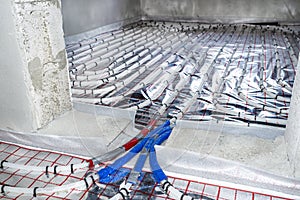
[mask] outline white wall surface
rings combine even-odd
[[[24,81],[24,72],[23,63],[20,50],[18,44],[12,7],[12,1],[0,1],[0,10],[1,14],[0,23],[2,31],[0,31],[0,61],[0,109],[0,128],[6,129],[10,129],[17,130],[15,129],[28,130],[32,129],[37,126],[33,119],[33,114],[31,111],[31,101],[29,96],[28,89]]]
[[[205,22],[230,23],[237,22],[300,22],[300,0],[141,0],[141,5],[142,15],[148,18],[174,20],[178,19],[185,20],[199,20]]]
[[[62,7],[64,27],[65,36],[68,36],[77,34],[95,29],[99,27],[115,23],[126,20],[134,19],[138,19],[140,16],[140,0],[62,0]]]

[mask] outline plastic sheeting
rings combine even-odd
[[[203,156],[189,151],[164,147],[157,147],[157,154],[159,163],[169,177],[169,181],[182,191],[186,191],[190,195],[196,198],[227,199],[271,199],[298,199],[300,196],[300,184],[297,180],[277,176],[239,164],[222,159],[215,158],[211,156]],[[90,151],[97,151],[102,154],[106,151],[99,151],[99,142],[94,138],[58,137],[38,135],[22,134],[1,131],[1,139],[8,142],[1,142],[0,148],[1,148],[0,158],[12,162],[28,165],[42,166],[65,165],[75,162],[81,163],[90,156],[85,145],[77,140],[90,144]],[[5,184],[15,185],[19,187],[41,187],[55,185],[61,185],[83,179],[86,170],[82,169],[72,175],[65,175],[58,173],[55,177],[52,171],[49,178],[43,173],[36,173],[28,169],[28,171],[13,170],[6,168],[0,171],[2,181],[6,180]],[[105,187],[90,187],[89,191],[84,189],[72,189],[57,193],[51,193],[50,197],[59,199],[70,198],[105,199],[114,195],[117,190],[119,182],[115,184],[110,184]],[[132,191],[133,199],[149,197],[157,199],[166,198],[165,194],[161,193],[158,187],[154,182],[151,174],[147,173],[150,169],[149,165],[146,165],[140,179],[141,183]],[[68,148],[65,152],[87,155],[85,157],[63,154],[56,151],[58,149],[65,151]],[[134,166],[134,161],[129,163],[126,167],[120,170],[127,171]],[[21,198],[30,198],[32,194],[18,196]],[[50,195],[41,195],[39,199],[48,198]],[[28,146],[45,147],[42,149],[37,149]],[[15,194],[9,194],[6,198],[13,198]],[[16,142],[20,145],[11,144],[11,142]],[[16,183],[15,179],[22,180]],[[44,148],[48,148],[45,152]]]
[[[257,127],[250,130],[260,137],[273,138],[275,133],[285,127],[293,84],[299,52],[299,35],[290,27],[282,26],[238,25],[156,22],[140,22],[116,31],[104,33],[67,46],[73,99],[76,107],[82,110],[87,109],[101,113],[101,109],[110,108],[119,108],[123,111],[117,113],[130,116],[136,112],[135,118],[136,128],[145,128],[151,119],[160,115],[160,121],[169,118],[182,119],[190,125],[194,122],[196,127],[222,132],[227,125],[228,132],[245,132],[240,125]],[[294,190],[298,184],[290,185],[281,177],[265,174],[261,176],[261,172],[233,163],[228,166],[220,159],[214,158],[208,155],[214,145],[208,142],[207,146],[202,153],[208,153],[196,161],[192,162],[197,156],[182,149],[174,149],[168,154],[168,147],[164,147],[159,160],[163,168],[181,174],[211,178],[219,180],[267,188],[270,182],[280,192],[283,185],[288,193],[299,195]],[[261,131],[267,130],[268,126],[277,128],[270,128],[269,133]],[[197,141],[191,141],[195,146]],[[252,179],[247,177],[252,173]],[[268,135],[273,131],[273,136]],[[212,138],[215,142],[218,138]],[[179,155],[176,159],[173,155]],[[178,159],[183,162],[177,163]]]

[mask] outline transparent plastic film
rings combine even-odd
[[[134,50],[130,51],[123,50],[122,46],[118,46],[113,52],[118,52],[111,58],[110,53],[115,46],[103,50],[98,54],[93,54],[92,62],[85,63],[75,59],[72,63],[71,73],[73,97],[73,101],[119,108],[130,111],[136,111],[135,120],[135,127],[141,130],[155,119],[158,126],[168,119],[177,123],[183,120],[192,121],[201,129],[185,129],[176,124],[165,148],[174,147],[179,151],[170,158],[166,158],[167,154],[161,153],[157,156],[159,160],[165,160],[154,171],[165,170],[172,171],[172,167],[182,161],[188,166],[192,165],[193,161],[184,159],[192,152],[197,152],[197,162],[206,162],[216,147],[222,140],[224,126],[228,124],[249,126],[262,125],[285,127],[293,84],[297,59],[296,55],[299,51],[299,45],[294,45],[299,36],[285,27],[249,25],[205,25],[194,23],[168,23],[144,22],[136,25],[143,31],[135,33],[146,39],[133,42]],[[138,176],[141,172],[141,163],[145,164],[153,153],[143,149],[141,154],[134,152],[131,156],[140,156],[134,161],[133,168],[127,178],[120,178],[119,189],[134,191],[135,184],[142,184],[141,180],[137,181]],[[166,186],[173,188],[172,184],[169,185],[168,179],[158,180],[156,184],[171,198],[184,198],[182,191],[174,190],[166,191]],[[196,197],[203,198],[191,193],[186,198]],[[122,193],[117,193],[112,198],[119,198]],[[80,70],[75,70],[78,64]],[[156,183],[152,180],[150,185]]]

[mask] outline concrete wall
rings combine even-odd
[[[0,66],[0,89],[1,93],[0,98],[0,129],[12,129],[18,131],[30,131],[35,130],[44,126],[57,116],[71,108],[68,75],[64,40],[63,35],[62,24],[61,5],[59,0],[46,0],[42,1],[36,0],[6,0],[0,2],[1,22],[2,31],[0,33],[1,42],[0,51],[0,57],[1,61]]]
[[[288,157],[292,166],[294,170],[294,176],[298,178],[300,178],[300,125],[299,121],[300,117],[300,67],[300,53],[299,55],[297,68],[297,72],[293,88],[291,103],[289,112],[289,116],[288,120],[285,134],[285,138],[287,146]]]
[[[175,0],[62,0],[63,23],[65,36],[71,36],[85,32],[107,25],[128,20],[137,20],[142,16],[146,19],[185,20],[199,20],[205,22],[223,22],[221,23],[235,22],[300,22],[300,0],[235,0]]]
[[[77,34],[97,28],[103,26],[122,21],[127,20],[134,19],[138,19],[140,16],[140,0],[62,0],[62,7],[64,27],[65,36],[68,36]]]
[[[198,20],[205,22],[220,22],[224,23],[241,22],[287,22],[300,22],[300,0],[207,0],[155,0],[141,0],[141,5],[142,15],[149,18],[167,19]]]
[[[29,130],[37,126],[33,119],[33,114],[31,111],[31,102],[28,91],[27,87],[24,81],[24,72],[20,49],[19,48],[16,34],[14,18],[13,14],[12,1],[1,1],[0,6],[0,10],[1,14],[0,23],[2,30],[6,31],[0,31],[0,61],[0,89],[1,93],[0,98],[0,128],[5,129],[16,129]]]

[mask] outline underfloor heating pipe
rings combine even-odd
[[[240,77],[236,89],[238,92],[238,96],[245,101],[246,101],[247,104],[263,110],[274,111],[272,112],[279,113],[284,113],[287,111],[286,110],[274,108],[268,106],[264,104],[262,105],[258,103],[257,103],[249,97],[246,96],[243,92],[241,87],[241,83],[242,83],[245,76],[249,59],[250,53],[253,45],[249,45],[247,55],[244,60],[243,74]],[[274,124],[285,125],[285,120],[277,119],[268,119],[268,122],[267,120],[257,116],[253,116],[248,114],[227,109],[219,104],[215,104],[216,108],[230,115],[236,116],[237,118],[241,118],[249,121],[256,122],[266,122]],[[253,39],[250,40],[253,41]]]
[[[114,55],[111,57],[105,58],[112,60],[111,62],[106,65],[99,67],[89,68],[85,70],[83,74],[86,75],[95,74],[99,74],[104,70],[112,70],[120,63],[122,63],[132,56],[137,55],[137,53],[147,49],[151,46],[155,45],[156,44],[161,43],[161,41],[171,39],[172,37],[176,37],[176,35],[169,33],[155,32],[157,33],[151,32],[153,33],[148,34],[146,38],[141,38],[137,40],[136,41],[135,45],[129,49],[125,49],[124,53],[122,52],[117,53],[119,54]]]
[[[288,38],[286,33],[284,33],[286,32],[282,33],[284,37],[284,41],[287,49],[288,49],[289,53],[293,66],[297,66],[298,59],[298,55],[296,55],[290,42],[289,38]]]
[[[155,55],[152,55],[152,59],[146,61],[148,62],[144,63],[146,64],[142,63],[136,73],[131,74],[131,76],[124,79],[120,82],[118,82],[112,85],[105,88],[104,88],[93,90],[93,93],[104,95],[114,90],[118,90],[128,84],[142,73],[148,68],[152,66],[154,64],[159,60],[169,53],[173,51],[174,48],[178,48],[176,47],[178,46],[188,38],[186,37],[183,38],[178,40],[179,39],[175,38],[172,40],[177,40],[176,42],[174,41],[167,44],[162,48],[160,48],[159,52],[155,52]],[[92,102],[96,103],[99,102],[100,99],[92,99],[91,98]],[[103,82],[97,82],[96,85],[100,85],[106,82],[101,81]],[[86,101],[86,99],[81,99],[84,101]],[[172,47],[172,43],[174,43],[173,45]]]
[[[157,37],[156,39],[152,38],[146,39],[135,45],[137,46],[141,46],[131,51],[130,52],[127,48],[123,53],[122,51],[120,57],[108,57],[111,61],[114,58],[116,58],[116,61],[123,64],[117,65],[117,62],[113,62],[107,66],[100,69],[90,68],[92,69],[86,69],[83,74],[75,75],[75,77],[71,76],[71,78],[75,81],[89,81],[102,79],[108,76],[117,74],[123,70],[127,70],[128,68],[135,67],[135,64],[139,62],[139,60],[142,60],[144,56],[149,56],[154,51],[161,48],[160,46],[164,43],[168,41],[172,41],[173,35],[170,35],[164,38],[162,37]],[[85,68],[89,68],[88,66]],[[103,60],[100,61],[103,62]]]
[[[105,58],[100,61],[103,63],[107,61],[108,67],[103,67],[107,65],[104,65],[99,69],[96,68],[98,64],[94,63],[94,66],[90,66],[86,65],[86,69],[82,74],[76,73],[77,74],[70,73],[71,80],[76,81],[88,81],[92,80],[101,79],[102,76],[107,76],[111,74],[115,74],[119,72],[120,70],[125,69],[127,68],[130,63],[129,59],[130,60],[134,60],[138,57],[142,57],[147,51],[149,52],[154,47],[158,45],[163,41],[167,40],[167,38],[164,38],[160,36],[156,37],[154,34],[151,38],[142,39],[142,41],[138,42],[134,45],[131,47],[124,50],[110,57]],[[110,62],[111,60],[115,60],[114,62]],[[121,65],[117,65],[118,63],[122,63]],[[173,37],[172,35],[169,36]]]
[[[108,32],[97,35],[91,38],[85,39],[78,42],[74,44],[68,45],[67,45],[66,49],[68,53],[68,56],[71,56],[86,50],[87,49],[96,45],[99,44],[110,41],[116,38],[125,34],[125,32],[130,32],[135,31],[137,28],[142,27],[138,24],[130,26],[126,27],[125,27],[121,29],[112,31],[113,32]]]
[[[177,56],[178,53],[174,54],[172,54],[167,57],[166,60],[159,66],[154,68],[157,69],[152,73],[151,73],[142,80],[135,86],[126,92],[118,96],[111,96],[103,98],[102,99],[102,103],[106,105],[112,104],[112,106],[117,103],[128,95],[129,95],[147,85],[153,81],[155,79],[168,67],[169,63],[173,63],[178,55]],[[202,32],[202,35],[206,37],[203,38],[202,36],[202,41],[212,40],[211,39],[211,38],[214,32],[213,31],[209,34],[205,33],[207,32],[206,30]],[[184,46],[177,51],[183,51],[185,48],[185,46]],[[206,45],[203,41],[203,45],[205,46]]]
[[[158,75],[163,71],[163,68],[161,67],[157,69],[154,73],[149,75],[149,77],[146,77],[144,82],[143,80],[143,83],[139,84],[140,86],[138,86],[138,87],[142,86],[142,85],[146,85],[149,81],[153,80],[153,78],[154,78]],[[109,98],[105,98],[101,99],[103,104],[104,101],[105,102],[107,102],[107,100],[109,101],[110,99]],[[113,99],[115,102],[116,98],[111,98],[112,101]],[[96,101],[92,99],[90,101],[94,102]],[[133,87],[135,88],[132,90],[130,91],[132,91],[137,88],[137,87]],[[175,56],[172,55],[168,58],[173,57]],[[181,50],[184,50],[182,47]],[[122,99],[122,96],[118,96],[121,97]],[[118,99],[120,99],[119,97]]]
[[[118,34],[114,34],[113,36],[106,38],[100,40],[102,41],[98,41],[94,43],[86,44],[85,46],[81,46],[81,47],[70,52],[69,51],[68,57],[68,61],[71,63],[76,60],[89,53],[91,53],[98,50],[102,47],[102,48],[106,48],[107,46],[112,45],[116,43],[129,38],[134,35],[137,35],[142,33],[143,29],[133,29]]]
[[[237,88],[238,93],[239,97],[243,99],[246,103],[259,109],[268,111],[280,114],[285,112],[287,111],[268,105],[267,105],[263,102],[260,103],[248,96],[248,98],[242,91],[240,85],[242,83],[245,73],[246,73],[245,70],[244,71],[244,75],[241,76],[241,82],[240,80],[239,85]],[[260,57],[261,61],[259,62],[260,64],[259,78],[259,83],[260,89],[262,89],[264,88],[263,84],[264,78],[264,66],[265,62],[264,57],[264,45],[263,43],[262,46],[262,54],[261,52]],[[261,34],[261,38],[262,44],[264,40],[264,38]],[[245,69],[247,67],[245,64],[244,69]],[[249,51],[249,48],[248,49]]]
[[[191,42],[192,46],[188,49],[187,50],[188,54],[184,56],[184,59],[182,63],[181,63],[174,69],[171,72],[167,73],[158,79],[158,80],[163,79],[163,81],[159,82],[159,88],[154,82],[153,86],[154,90],[152,94],[148,94],[149,99],[145,100],[149,103],[143,103],[133,106],[129,107],[128,109],[132,110],[133,109],[134,110],[145,107],[155,100],[160,96],[170,83],[172,83],[174,78],[175,80],[176,76],[178,76],[179,71],[184,71],[185,66],[189,60],[193,55],[193,51],[198,51],[199,47],[202,48],[202,47],[199,43],[199,37],[195,37],[195,38],[191,40]],[[179,55],[183,55],[183,51],[186,49],[183,46],[178,52]],[[176,87],[177,92],[175,92],[176,96],[181,89],[177,88]],[[193,73],[198,70],[193,69]],[[203,63],[203,60],[199,62]],[[179,82],[179,84],[182,84],[182,82]],[[180,85],[180,87],[184,86]],[[206,53],[203,54],[206,55]]]
[[[74,73],[79,74],[83,73],[83,71],[87,70],[91,70],[97,67],[101,67],[105,66],[111,62],[112,62],[114,57],[117,57],[122,56],[127,53],[138,47],[138,45],[151,41],[156,35],[160,33],[161,32],[156,33],[156,30],[154,33],[152,32],[144,36],[143,36],[136,40],[132,40],[131,42],[127,43],[124,45],[116,48],[110,47],[112,51],[108,52],[106,50],[104,54],[97,56],[95,56],[91,59],[84,63],[82,63],[70,70]]]
[[[228,74],[227,74],[231,63],[232,63],[235,54],[239,46],[239,44],[238,40],[242,37],[245,32],[245,31],[247,28],[243,26],[242,28],[243,29],[238,32],[238,35],[236,39],[235,45],[232,50],[231,55],[227,62],[224,65],[225,68],[223,72],[222,72],[223,74],[220,79],[222,80],[217,84],[215,92],[213,93],[212,102],[213,104],[218,110],[225,111],[224,114],[227,115],[232,113],[226,112],[226,109],[223,109],[224,106],[222,104],[221,99],[222,93],[221,93],[226,80],[225,80]],[[217,115],[212,115],[213,118],[219,118],[219,116]],[[248,30],[246,42],[250,31]],[[243,50],[245,46],[246,41],[244,44]],[[233,36],[233,32],[232,35],[230,36]],[[225,46],[222,47],[225,48]],[[227,103],[226,101],[225,105]]]
[[[88,49],[74,56],[73,55],[73,60],[70,62],[71,66],[76,66],[80,64],[82,64],[91,59],[93,59],[96,57],[100,57],[101,55],[110,53],[110,51],[119,47],[123,45],[130,44],[139,38],[144,37],[144,39],[147,34],[151,33],[151,31],[158,32],[158,30],[146,29],[147,30],[142,29],[138,31],[128,35],[128,37],[123,36],[109,42],[103,43],[94,47]]]
[[[78,74],[82,73],[82,75],[96,75],[98,74],[109,65],[109,67],[114,66],[116,66],[115,62],[116,63],[118,59],[123,58],[123,60],[120,60],[121,62],[134,55],[138,52],[147,48],[151,45],[158,42],[159,41],[166,35],[164,34],[159,33],[161,32],[155,33],[151,32],[153,33],[151,33],[136,40],[124,46],[120,47],[115,50],[114,54],[109,54],[91,60],[85,63],[84,70],[76,74]]]
[[[255,116],[247,116],[247,114],[243,113],[238,113],[231,110],[227,109],[220,104],[226,104],[227,99],[225,102],[220,100],[223,98],[219,98],[217,103],[215,103],[216,108],[220,111],[222,111],[227,114],[230,115],[236,116],[240,118],[251,117],[255,118],[255,120],[257,120],[261,119]],[[244,69],[247,65],[247,60],[248,62],[251,46],[249,46],[248,50],[248,54],[245,59],[245,62],[244,67],[245,65]],[[241,83],[244,75],[242,75],[239,80],[240,80],[240,84]],[[238,87],[240,87],[239,85],[238,83]],[[242,70],[245,71],[245,70],[246,69]],[[254,122],[254,119],[253,120]]]
[[[276,76],[277,74],[276,79],[278,80],[276,80],[279,85],[284,88],[290,92],[292,92],[292,88],[288,83],[284,82],[281,75],[282,69],[281,65],[281,61],[279,57],[279,53],[277,40],[275,36],[275,33],[272,33],[273,46],[275,47],[275,60],[276,66],[275,64],[276,70]]]
[[[129,88],[129,93],[125,92],[121,94],[117,94],[120,96],[112,96],[112,94],[118,93],[118,91],[125,87],[127,85],[123,85],[124,87],[120,87],[116,90],[113,90],[101,97],[100,96],[100,101],[95,101],[101,103],[99,104],[109,105],[113,105],[120,101],[125,95],[123,94],[128,94],[132,93],[132,88]],[[266,111],[274,113],[273,110],[276,113],[278,113],[284,117],[285,117],[288,111],[287,109],[283,108],[279,110],[277,108],[276,112],[271,104],[266,104],[265,106],[263,101],[257,101],[259,102],[254,101],[254,99],[249,98],[246,96],[250,102],[250,104],[246,100],[246,105],[248,105],[255,108],[260,109],[263,111]],[[284,97],[279,95],[275,95],[274,101],[275,101],[277,97],[278,99],[285,103],[288,103],[288,97]],[[236,112],[235,118],[234,116],[230,117],[232,119],[241,117],[243,115],[247,117],[248,115],[249,114],[245,113]],[[269,97],[274,97],[274,94],[269,92],[267,87],[263,87],[265,88],[262,88]],[[141,85],[137,85],[133,87],[135,88],[139,88],[143,87],[143,83],[148,83],[144,80],[140,81]],[[94,97],[87,97],[88,101],[94,98],[99,98],[99,96],[95,95]],[[261,30],[267,30],[267,31],[270,36],[270,33],[274,33],[267,29],[261,27]],[[241,97],[238,98],[243,99],[243,94],[238,91]],[[259,28],[259,26],[247,26],[250,27]],[[162,29],[166,28],[163,23],[163,25],[161,25]],[[179,30],[181,29],[174,28],[174,32]],[[94,72],[91,70],[90,71],[86,71],[92,74]],[[284,40],[286,41],[285,42],[291,38],[286,37],[288,38]],[[259,118],[256,116],[254,116],[254,120],[255,119]],[[153,78],[152,74],[148,76],[152,78]],[[89,90],[88,94],[92,94],[91,90],[90,92]],[[81,98],[85,96],[87,94],[83,94]],[[155,73],[159,70],[153,72],[153,74],[157,74]],[[285,119],[278,119],[280,121]],[[289,49],[289,53],[291,54],[291,52]],[[223,99],[221,103],[224,103]],[[146,102],[145,105],[149,105]],[[275,121],[272,118],[271,121]],[[159,24],[156,26],[160,26]],[[118,81],[122,81],[121,79]],[[270,62],[272,62],[271,59]],[[278,32],[280,31],[275,31]],[[278,54],[277,55],[279,58]],[[108,86],[110,85],[109,83]]]
[[[73,56],[71,56],[69,60],[68,60],[72,67],[73,66],[77,66],[77,65],[85,62],[93,57],[101,55],[110,49],[123,45],[132,41],[134,41],[148,34],[151,30],[147,29],[146,31],[141,30],[131,34],[125,35],[111,41],[92,47]],[[154,32],[158,32],[158,30],[153,30]]]
[[[157,180],[166,194],[171,198],[179,199],[183,198],[184,199],[191,199],[193,198],[177,190],[173,185],[168,182],[166,176],[161,175],[164,174],[158,164],[158,163],[154,161],[157,160],[155,155],[155,157],[151,159],[150,166],[154,169],[156,175],[153,177],[158,177],[157,173],[160,173],[159,177],[166,177],[162,179],[163,180],[157,179]],[[188,110],[189,106],[192,105],[192,101],[191,103],[187,103],[183,109],[175,116],[170,120],[173,123],[177,120],[182,118],[184,112]],[[119,189],[120,192],[124,191],[128,191],[126,193],[127,195],[129,191],[132,184],[130,183],[123,183]],[[202,84],[197,88],[195,88],[194,94],[190,101],[198,99],[197,98],[197,97],[203,86],[203,84]],[[113,199],[117,199],[121,197],[120,196],[124,197],[125,193],[119,194],[121,193],[117,193],[115,197],[111,198]],[[207,73],[202,74],[206,74],[209,73],[209,69],[210,67],[204,69],[200,68]],[[208,80],[204,78],[206,77],[205,75],[203,80],[202,78],[202,83],[203,83]],[[153,156],[155,151],[151,147],[152,153],[153,154],[148,153]],[[164,187],[165,185],[165,181],[169,183],[168,187]]]
[[[70,57],[71,61],[70,62],[72,66],[76,66],[79,63],[85,62],[87,57],[88,58],[97,55],[101,55],[102,52],[106,50],[110,47],[117,47],[119,46],[138,39],[147,35],[150,33],[155,32],[152,34],[154,34],[160,31],[152,28],[143,28],[135,31],[136,32],[130,33],[130,34],[126,32],[123,36],[116,37],[116,38],[110,41],[100,44],[91,47],[75,55]]]
[[[265,37],[262,33],[261,38],[262,43],[261,46],[261,53],[260,55],[261,59],[260,66],[259,79],[260,77],[259,84],[260,90],[267,96],[279,101],[288,102],[289,102],[289,98],[286,98],[277,94],[275,94],[269,91],[265,86],[265,80],[264,76],[266,63],[266,56]],[[276,67],[281,68],[280,66],[277,66],[280,62],[279,58],[278,51],[274,52],[276,53]]]

